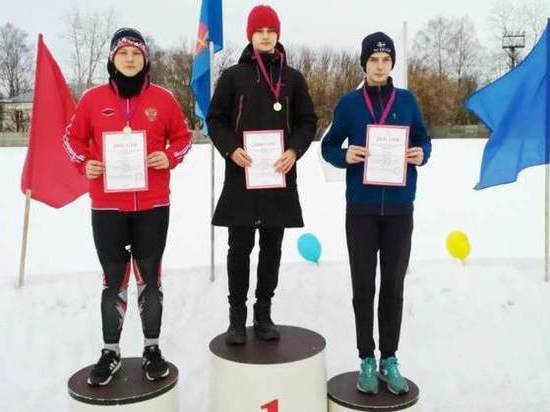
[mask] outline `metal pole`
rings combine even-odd
[[[406,90],[408,87],[408,42],[407,23],[405,20],[403,23],[403,41],[402,48],[403,46],[404,68],[405,66],[404,73],[404,79],[403,86]]]
[[[550,204],[550,191],[549,187],[550,181],[550,165],[546,163],[545,168],[545,231],[545,282],[550,282],[550,226],[549,228],[550,222],[549,210]]]
[[[211,218],[213,217],[215,205],[215,149],[211,139],[210,138],[211,154]],[[215,277],[215,230],[212,224],[210,226],[210,242],[211,246],[210,263],[210,281],[214,283]],[[215,55],[213,42],[209,42],[210,64],[210,97],[213,97],[214,87],[214,61]]]
[[[25,267],[27,246],[28,232],[29,221],[30,207],[31,191],[28,189],[25,194],[26,195],[25,204],[24,221],[23,230],[21,251],[20,258],[20,267],[18,280],[17,285],[18,288],[22,288],[24,285],[24,281]]]

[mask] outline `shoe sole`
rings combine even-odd
[[[146,375],[146,379],[152,382],[153,381],[154,381],[165,378],[170,375],[170,369],[168,368],[165,373],[158,377],[151,377],[146,371],[145,377]]]
[[[397,391],[393,389],[392,388],[389,383],[382,374],[379,373],[378,375],[379,379],[383,381],[386,385],[387,388],[392,394],[397,395],[403,395],[408,393],[409,391],[410,390],[402,391]]]
[[[88,385],[93,386],[105,386],[110,383],[110,382],[115,374],[120,368],[122,363],[120,360],[118,364],[113,370],[110,375],[105,381],[97,383],[93,383],[91,382],[89,377],[88,376],[87,381]]]
[[[361,392],[369,395],[377,395],[378,391],[372,392],[374,391],[368,391],[363,389],[358,385],[360,384],[356,384],[356,386],[357,390]]]
[[[228,345],[233,346],[243,345],[246,344],[246,338],[242,339],[244,340],[237,340],[225,339],[225,343]]]

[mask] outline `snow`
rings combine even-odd
[[[472,190],[478,176],[483,140],[436,140],[430,164],[420,170],[411,265],[407,276],[403,325],[399,356],[403,373],[420,385],[422,411],[550,411],[547,369],[550,364],[550,284],[544,282],[544,168],[531,168],[522,173],[517,183],[479,192]],[[21,148],[0,149],[2,196],[0,200],[0,335],[4,344],[0,357],[0,411],[67,411],[66,379],[75,371],[97,360],[101,343],[100,308],[101,276],[91,237],[89,201],[85,196],[59,211],[32,201],[27,266],[27,283],[23,289],[15,289],[19,260],[24,199],[19,190],[19,178],[25,153]],[[227,316],[225,266],[226,230],[216,229],[216,282],[209,282],[210,147],[197,144],[173,175],[170,235],[164,262],[165,306],[161,344],[165,356],[180,368],[179,397],[181,411],[207,412],[209,368],[208,341],[226,329]],[[326,183],[324,177],[324,166],[319,160],[316,143],[299,163],[299,186],[306,228],[286,231],[279,286],[274,303],[274,318],[277,322],[306,327],[321,333],[327,340],[327,373],[329,377],[358,368],[344,225],[344,182]],[[122,344],[123,356],[139,356],[143,346],[137,311],[135,285],[131,286]],[[456,228],[468,233],[473,251],[465,265],[451,259],[444,248],[445,235]],[[297,251],[296,240],[303,232],[313,232],[322,242],[323,252],[319,266],[302,261]],[[217,159],[217,194],[221,188],[223,164]],[[257,251],[253,251],[253,275]],[[256,283],[251,275],[251,292]]]

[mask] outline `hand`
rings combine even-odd
[[[276,162],[274,165],[276,172],[285,174],[288,173],[295,163],[297,158],[296,152],[292,149],[287,149]]]
[[[420,147],[413,147],[407,149],[406,154],[407,162],[418,166],[422,164],[424,158],[423,149]]]
[[[369,155],[367,147],[350,145],[347,149],[345,159],[348,164],[353,164],[357,163],[364,162],[366,157]]]
[[[147,157],[147,166],[153,169],[158,170],[169,169],[169,161],[167,156],[165,152],[161,151],[151,152]]]
[[[237,148],[230,156],[234,163],[241,167],[248,167],[252,164],[252,160],[244,149],[240,148]]]
[[[104,170],[104,165],[102,162],[95,160],[89,160],[86,162],[85,169],[86,177],[89,179],[95,179],[99,177],[103,174]]]

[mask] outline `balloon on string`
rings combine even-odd
[[[457,230],[449,233],[446,239],[446,245],[447,249],[451,256],[464,262],[469,255],[471,250],[470,242],[466,233]]]
[[[319,259],[321,255],[321,243],[315,235],[311,233],[306,233],[301,235],[298,239],[297,244],[298,250],[301,256],[305,259],[312,262],[318,263]]]

